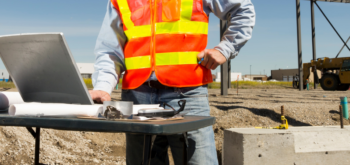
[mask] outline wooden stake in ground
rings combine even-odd
[[[344,127],[343,122],[343,112],[342,107],[343,106],[339,105],[340,115],[340,121],[341,129],[345,128]]]

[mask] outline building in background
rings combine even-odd
[[[0,81],[4,81],[8,82],[10,78],[10,76],[7,70],[5,69],[0,69]]]
[[[293,76],[296,76],[298,73],[298,69],[281,69],[277,70],[271,70],[271,79],[274,79],[278,81],[293,81]],[[312,83],[314,82],[314,75],[312,71],[311,73],[311,67],[310,70],[309,82]],[[322,76],[322,75],[321,71],[317,70],[317,74],[319,78],[320,80]]]
[[[77,66],[82,77],[85,78],[91,78],[91,77],[95,70],[94,69],[94,63],[77,63]]]
[[[265,75],[257,75],[251,74],[247,74],[243,76],[243,78],[246,82],[246,80],[251,80],[255,81],[259,80],[263,81],[267,81],[267,76]]]
[[[231,72],[231,82],[234,81],[238,80],[237,79],[237,76],[239,81],[242,80],[242,76],[241,73],[237,72]],[[214,81],[217,82],[221,82],[221,72],[217,72],[216,75],[216,77]]]

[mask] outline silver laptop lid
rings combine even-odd
[[[62,33],[47,33],[43,34],[24,34],[4,36],[0,36],[0,56],[12,78],[22,97],[25,102],[61,103],[89,104],[93,104],[92,100],[77,67]]]

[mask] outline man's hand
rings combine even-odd
[[[218,51],[219,50],[213,49],[205,49],[197,55],[197,57],[199,60],[203,58],[205,59],[200,64],[208,69],[212,69],[213,70],[217,68],[217,66],[218,66],[226,62],[227,61],[225,56]]]
[[[103,103],[105,101],[110,101],[111,99],[110,95],[107,92],[99,90],[89,90],[89,93],[93,101],[97,103]]]

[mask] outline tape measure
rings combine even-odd
[[[288,122],[286,118],[284,117],[286,116],[281,116],[281,120],[284,121],[285,121],[286,124],[282,124],[276,127],[254,127],[257,129],[288,129]]]

